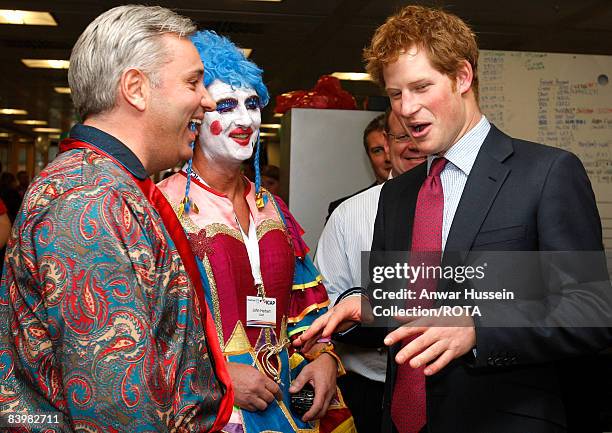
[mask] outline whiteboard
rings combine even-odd
[[[325,222],[330,202],[358,191],[372,184],[375,179],[363,143],[363,132],[370,121],[381,113],[372,111],[321,109],[294,109],[283,116],[281,132],[281,196],[288,197],[290,210],[305,231],[304,239],[310,248],[312,257]]]
[[[602,220],[604,244],[607,250],[612,250],[612,85],[612,56],[480,50],[479,67],[480,91],[480,105],[483,112],[497,127],[512,136],[565,149],[574,153],[582,160],[591,181]]]

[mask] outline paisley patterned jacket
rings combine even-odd
[[[77,125],[71,135],[84,137],[104,150],[98,153],[95,147],[74,148],[63,153],[45,169],[32,184],[25,198],[9,243],[0,293],[0,425],[9,425],[9,414],[18,412],[30,414],[52,413],[59,415],[57,424],[47,424],[48,431],[129,432],[161,431],[204,432],[225,421],[217,419],[226,389],[212,360],[210,343],[218,344],[215,336],[209,343],[201,317],[199,302],[176,247],[161,218],[133,179],[147,174],[132,153],[116,139],[94,128]],[[19,428],[25,431],[34,430],[31,425],[23,424]]]

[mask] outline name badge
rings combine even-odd
[[[247,296],[247,326],[252,327],[276,327],[276,299],[258,296]]]

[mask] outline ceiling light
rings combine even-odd
[[[54,87],[55,92],[62,94],[70,94],[71,92],[71,91],[70,87]]]
[[[61,135],[59,134],[50,134],[49,137],[49,139],[60,139],[61,137]]]
[[[250,58],[249,57],[254,49],[248,48],[240,48],[240,49],[246,58]]]
[[[5,132],[0,132],[0,138],[6,138],[10,137],[9,133]]]
[[[262,137],[274,137],[278,135],[276,133],[266,132],[260,132],[259,136]]]
[[[343,72],[335,72],[330,75],[341,80],[360,81],[372,81],[372,80],[369,74],[365,73]]]
[[[15,120],[14,122],[15,124],[24,125],[47,125],[47,121],[41,120]]]
[[[69,69],[69,60],[59,60],[37,59],[20,59],[27,67],[34,68],[39,68],[62,69]]]
[[[279,124],[262,124],[261,123],[260,128],[271,129],[280,129],[281,127],[281,125]]]
[[[3,109],[0,109],[0,114],[11,115],[26,115],[29,113],[25,110],[21,109],[5,108],[1,108]]]
[[[34,132],[45,133],[61,133],[62,130],[59,128],[51,128],[45,127],[43,128],[34,128],[33,130]]]
[[[284,114],[285,113],[274,113],[273,117],[282,117]]]
[[[23,143],[27,143],[32,142],[32,139],[30,138],[19,138],[18,142]]]
[[[43,12],[19,10],[14,10],[0,9],[0,24],[34,25],[57,26],[57,23],[53,17],[49,12]]]

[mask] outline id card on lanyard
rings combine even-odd
[[[276,298],[266,297],[261,275],[259,249],[255,225],[251,214],[249,217],[249,232],[248,237],[244,232],[241,225],[238,223],[244,241],[246,246],[254,282],[257,288],[257,296],[247,296],[246,303],[246,325],[249,327],[276,327]]]
[[[247,326],[254,327],[276,327],[276,299],[272,298],[257,296],[247,296]]]

